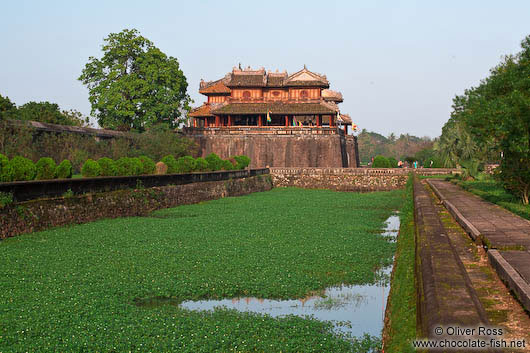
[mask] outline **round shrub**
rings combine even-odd
[[[168,167],[167,173],[169,174],[173,174],[178,173],[177,170],[177,164],[175,159],[172,155],[168,155],[164,157],[163,157],[161,161],[162,162]]]
[[[20,156],[16,156],[9,163],[12,170],[12,181],[26,181],[33,180],[35,176],[36,172],[36,168],[34,163],[30,160],[26,158]]]
[[[390,168],[397,168],[398,166],[398,161],[393,157],[389,157],[388,159],[390,166]]]
[[[222,160],[222,169],[227,171],[236,169],[235,168],[235,167],[230,160]]]
[[[244,155],[239,155],[241,156],[235,156],[233,157],[237,163],[235,168],[238,169],[245,169],[249,165],[251,160],[248,156]]]
[[[389,162],[387,158],[383,156],[379,155],[375,157],[373,162],[372,164],[372,168],[389,168],[391,167]]]
[[[8,182],[12,181],[13,177],[12,169],[8,159],[5,155],[1,154],[0,155],[0,182]]]
[[[116,164],[111,158],[105,157],[101,157],[103,158],[98,159],[97,163],[98,163],[101,169],[100,175],[103,176],[116,176],[117,174],[117,169]]]
[[[142,173],[140,174],[144,174],[148,175],[156,173],[155,172],[156,166],[154,161],[150,158],[146,156],[140,156],[139,158],[143,166]]]
[[[101,168],[97,162],[91,159],[87,159],[89,160],[86,160],[82,167],[81,172],[81,174],[85,177],[95,177],[100,176],[101,170]]]
[[[131,166],[131,170],[133,174],[130,175],[141,175],[143,171],[143,165],[141,160],[140,159],[140,158],[135,157],[133,158],[129,158],[129,159]]]
[[[205,158],[208,163],[208,169],[212,170],[213,171],[221,170],[223,167],[224,162],[218,155],[214,153],[211,153]]]
[[[71,163],[69,160],[65,159],[57,166],[55,172],[55,176],[60,179],[64,179],[73,177],[72,176],[72,170],[73,168]]]
[[[51,158],[47,157],[43,157],[41,158],[40,158],[36,165],[36,179],[39,180],[54,179],[55,175],[56,164],[54,160]]]
[[[208,170],[208,163],[204,158],[200,157],[196,159],[195,160],[195,169],[193,170],[203,172]]]
[[[122,176],[130,176],[137,175],[141,172],[142,168],[141,162],[140,160],[136,158],[136,161],[133,161],[133,158],[123,157],[116,161],[117,174],[115,175]]]
[[[193,157],[189,156],[185,156],[177,159],[176,163],[177,165],[177,173],[188,173],[192,172],[195,168],[195,160]]]

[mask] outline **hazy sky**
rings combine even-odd
[[[0,6],[0,94],[8,97],[19,106],[29,101],[49,101],[58,103],[63,109],[75,109],[89,115],[88,90],[77,80],[89,56],[101,57],[101,46],[107,34],[135,27],[165,53],[178,59],[189,84],[189,92],[196,105],[201,105],[205,98],[198,93],[199,79],[214,80],[223,76],[239,63],[246,67],[286,70],[290,73],[298,71],[306,64],[309,69],[326,75],[333,90],[342,91],[344,98],[340,111],[349,114],[360,127],[387,135],[393,132],[436,137],[449,117],[453,97],[472,85],[476,85],[500,60],[503,55],[519,51],[521,39],[530,34],[530,1],[467,1],[287,1],[131,1],[3,1]]]

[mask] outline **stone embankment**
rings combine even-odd
[[[474,327],[489,325],[486,313],[471,283],[467,273],[452,243],[429,194],[423,185],[416,179],[414,185],[414,196],[416,231],[416,270],[418,297],[417,311],[418,315],[418,326],[423,336],[437,339],[444,338],[435,333],[435,329],[441,326],[456,325],[462,327]]]
[[[413,172],[419,175],[452,174],[458,171],[454,169],[433,169],[383,168],[379,169],[373,168],[320,168],[301,167],[297,168],[270,168],[273,181],[275,187],[294,187],[324,189],[328,189],[340,191],[385,191],[404,188],[408,178],[408,174]]]
[[[442,202],[475,242],[483,244],[488,248],[488,258],[492,266],[497,272],[499,276],[515,294],[526,310],[530,311],[530,222],[498,206],[485,201],[478,197],[463,190],[450,182],[438,180],[428,180],[429,184]]]
[[[145,215],[154,210],[221,198],[231,196],[239,196],[261,191],[266,191],[272,189],[272,182],[269,175],[259,175],[251,177],[218,181],[198,182],[182,185],[172,185],[157,187],[121,190],[106,192],[87,193],[78,195],[39,199],[15,203],[0,209],[0,239],[26,233],[69,224],[83,223],[104,218],[112,218]]]

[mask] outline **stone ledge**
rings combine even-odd
[[[530,311],[530,286],[502,255],[497,249],[490,249],[488,252],[488,258],[492,267],[494,267],[499,276],[515,294],[526,310]]]

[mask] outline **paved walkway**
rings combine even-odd
[[[525,308],[530,311],[530,222],[496,205],[489,203],[451,183],[446,181],[432,179],[427,181],[442,202],[455,218],[476,242],[485,244],[488,248],[488,257],[492,265],[497,271],[499,275],[515,293]]]

